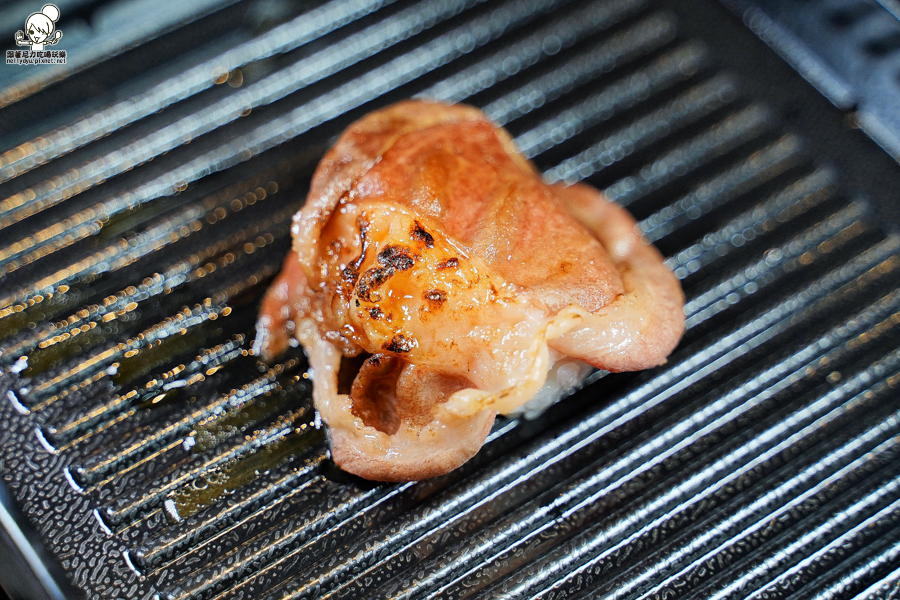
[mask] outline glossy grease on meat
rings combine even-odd
[[[482,445],[497,413],[507,414],[526,403],[542,388],[553,365],[585,363],[611,371],[644,369],[662,363],[680,338],[683,326],[681,289],[657,251],[641,239],[629,214],[587,186],[546,186],[529,162],[517,153],[508,135],[474,108],[409,101],[372,113],[349,127],[321,162],[313,178],[307,203],[294,219],[294,249],[262,305],[256,348],[267,358],[282,352],[292,337],[304,346],[313,370],[315,403],[330,430],[333,459],[344,469],[370,479],[393,481],[416,480],[446,473],[472,457]],[[349,390],[338,388],[341,362],[355,356],[366,356]]]

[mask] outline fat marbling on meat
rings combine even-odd
[[[586,365],[610,371],[638,370],[663,364],[683,333],[683,297],[679,284],[657,251],[640,238],[632,216],[587,185],[548,185],[516,149],[509,135],[473,107],[409,100],[369,114],[350,126],[317,166],[306,203],[293,220],[293,248],[280,275],[264,299],[258,326],[256,350],[268,359],[285,350],[292,336],[304,347],[313,371],[314,401],[330,432],[333,460],[345,470],[370,479],[388,481],[419,480],[448,472],[471,458],[483,444],[497,413],[510,414],[534,397],[545,384],[549,373],[566,366],[581,373]]]

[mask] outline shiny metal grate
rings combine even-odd
[[[889,598],[900,588],[900,417],[895,400],[900,378],[900,238],[885,219],[886,181],[900,185],[900,169],[714,1],[333,0],[301,9],[255,0],[227,2],[164,34],[183,44],[204,32],[210,45],[162,57],[146,71],[112,84],[113,95],[19,127],[15,111],[55,90],[76,89],[144,48],[136,38],[108,58],[42,77],[0,93],[4,148],[0,148],[0,472],[27,529],[47,549],[47,597],[206,599],[267,598]],[[643,374],[600,375],[535,421],[499,420],[480,454],[453,474],[420,483],[378,486],[343,474],[329,461],[324,431],[316,425],[304,359],[298,352],[264,367],[250,353],[257,302],[279,268],[290,242],[290,217],[302,203],[315,163],[342,127],[376,107],[411,95],[475,103],[505,127],[551,181],[588,180],[634,213],[685,286],[688,332],[667,365]],[[219,31],[220,15],[243,14],[252,25]]]

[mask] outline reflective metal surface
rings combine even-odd
[[[267,598],[893,598],[900,589],[900,412],[900,239],[896,227],[900,167],[748,29],[737,15],[714,0],[526,0],[343,0],[296,5],[265,0],[199,4],[189,17],[166,8],[98,48],[73,44],[70,65],[19,73],[0,93],[0,474],[28,544],[39,551],[51,597],[209,599]],[[304,200],[313,168],[339,131],[369,110],[412,96],[471,102],[504,126],[550,181],[588,181],[634,213],[644,234],[658,245],[686,290],[687,334],[666,365],[644,373],[598,376],[535,421],[500,419],[479,455],[448,476],[411,484],[374,484],[344,474],[333,465],[311,402],[307,363],[298,351],[264,366],[250,352],[258,302],[290,246],[290,218]],[[114,3],[61,3],[60,30],[135,14]]]

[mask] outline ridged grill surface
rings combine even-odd
[[[0,154],[0,474],[74,590],[89,598],[239,599],[464,598],[897,598],[900,589],[900,239],[877,205],[879,192],[861,174],[887,163],[881,175],[900,185],[900,171],[713,1],[535,0],[335,0],[233,32],[220,23],[281,4],[229,1],[166,33],[174,50],[131,78],[118,81],[108,73],[136,64],[146,27],[107,57],[87,57],[69,69],[0,91],[4,146]],[[315,164],[339,131],[370,109],[410,96],[474,103],[508,130],[549,181],[589,181],[635,214],[642,232],[662,250],[686,291],[687,333],[666,365],[641,374],[598,375],[535,421],[501,419],[476,458],[449,475],[415,484],[374,484],[346,475],[332,464],[311,403],[306,361],[297,350],[264,366],[250,352],[258,302],[289,248],[291,215],[301,206]],[[109,96],[22,124],[50,94],[78,94],[94,77],[111,87]],[[785,103],[791,95],[825,116],[799,118]],[[204,35],[213,48],[177,49]]]

